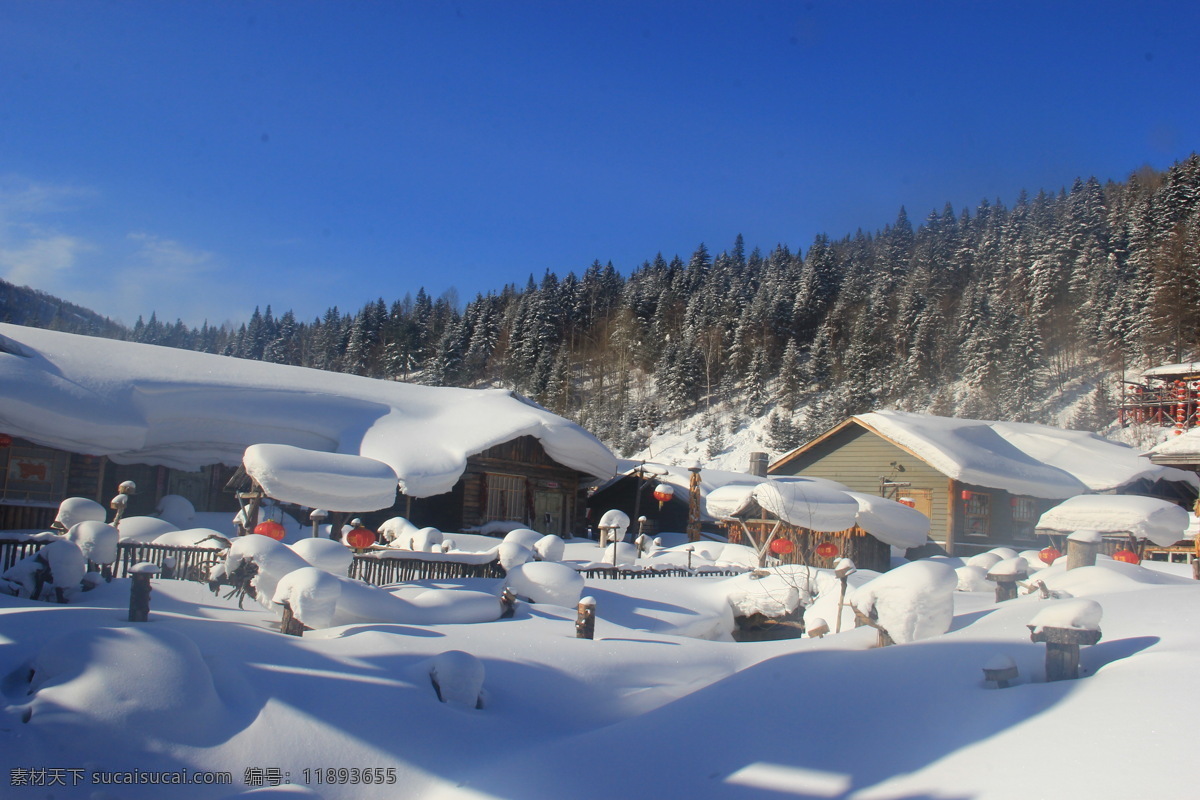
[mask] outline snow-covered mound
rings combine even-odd
[[[516,596],[534,603],[539,603],[573,607],[578,603],[586,582],[574,568],[563,564],[551,562],[530,562],[518,566],[508,573],[505,583]]]
[[[84,521],[72,526],[65,537],[78,546],[86,560],[96,564],[112,564],[117,560],[119,536],[117,530],[110,525],[96,521]]]
[[[25,706],[28,723],[46,729],[54,738],[71,739],[82,736],[98,741],[111,736],[136,736],[140,731],[168,741],[187,742],[205,738],[221,724],[228,712],[217,691],[213,677],[197,646],[186,636],[166,626],[148,625],[124,628],[88,628],[64,634],[46,643],[31,661],[30,699]]]
[[[598,478],[610,478],[616,471],[615,456],[586,430],[506,390],[473,390],[416,385],[17,326],[0,323],[0,399],[4,406],[6,431],[49,447],[106,456],[118,464],[141,463],[193,470],[212,464],[239,465],[247,447],[267,441],[316,451],[364,456],[387,464],[398,477],[400,488],[409,496],[424,497],[449,492],[465,470],[467,457],[524,435],[536,437],[554,461]]]
[[[877,621],[891,636],[896,643],[905,643],[940,635],[948,630],[953,617],[954,593],[958,585],[958,576],[953,568],[938,562],[925,560],[913,562],[892,570],[857,588],[853,594],[853,605],[868,617],[873,609],[877,616]]]
[[[259,483],[266,494],[277,500],[302,506],[342,512],[365,512],[391,507],[396,500],[397,477],[389,465],[362,456],[322,452],[282,444],[257,444],[246,448],[242,461],[247,474]]]

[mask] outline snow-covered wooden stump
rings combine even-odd
[[[595,616],[596,601],[592,596],[581,598],[577,606],[577,617],[575,625],[576,631],[576,637],[590,640],[594,638]]]
[[[287,635],[302,637],[306,627],[301,620],[297,619],[290,603],[286,601],[281,604],[283,608],[282,612],[280,628],[281,632]]]
[[[1073,533],[1068,537],[1067,554],[1067,570],[1095,565],[1097,553],[1103,538],[1100,532],[1093,530],[1080,530]]]
[[[1099,626],[1102,610],[1099,604],[1092,600],[1073,599],[1055,603],[1042,610],[1028,625],[1031,632],[1031,641],[1046,643],[1046,681],[1078,679],[1080,646],[1096,644],[1102,638]]]
[[[1000,560],[988,572],[986,578],[996,584],[995,596],[997,603],[1017,598],[1017,583],[1028,578],[1028,562],[1022,557]]]
[[[141,562],[130,569],[131,589],[128,622],[147,622],[150,608],[151,578],[160,573],[160,568],[156,565],[146,562]]]
[[[1016,679],[1020,675],[1015,663],[1009,656],[999,655],[992,659],[982,668],[985,681],[994,682],[998,688],[1008,688],[1011,681]]]
[[[515,615],[516,597],[511,588],[506,586],[500,598],[502,609],[501,618],[511,618]]]

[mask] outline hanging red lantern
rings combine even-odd
[[[838,556],[840,552],[840,548],[834,542],[823,542],[817,546],[815,551],[817,555],[823,558],[834,558]]]
[[[0,434],[0,448],[6,448],[12,446],[12,437],[7,434]]]
[[[1113,553],[1112,558],[1114,560],[1132,564],[1140,564],[1140,559],[1136,553],[1127,549],[1122,549]]]
[[[357,549],[364,549],[376,544],[376,537],[374,532],[366,528],[353,528],[345,534],[345,541],[351,547]]]
[[[1062,552],[1052,546],[1048,546],[1039,552],[1039,559],[1048,565],[1052,565],[1056,560],[1062,556]]]
[[[272,520],[268,520],[258,524],[254,529],[253,533],[271,538],[277,541],[282,541],[285,535],[285,530],[283,525],[276,521]]]
[[[773,554],[780,555],[785,555],[794,552],[795,548],[795,543],[788,539],[780,538],[775,538],[770,544],[769,548]]]
[[[660,510],[665,502],[673,498],[674,494],[674,486],[659,483],[655,488],[653,492],[653,496],[659,503]]]
[[[972,497],[973,493],[968,490],[961,490],[961,499],[964,501],[969,501]]]
[[[898,502],[903,505],[915,509],[916,505],[915,499],[908,497],[901,497]]]

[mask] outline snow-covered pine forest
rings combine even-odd
[[[1068,189],[1020,196],[1012,206],[984,200],[973,210],[946,207],[914,223],[902,207],[895,221],[872,233],[861,230],[837,240],[820,234],[804,252],[782,244],[748,252],[741,236],[718,253],[701,243],[688,258],[656,256],[625,276],[598,260],[579,275],[553,273],[477,297],[461,307],[453,294],[434,299],[423,290],[390,303],[381,298],[352,313],[334,307],[307,323],[290,311],[275,315],[269,301],[239,328],[164,324],[153,314],[122,334],[134,340],[364,375],[457,386],[509,386],[581,423],[625,455],[644,449],[651,434],[685,419],[711,462],[725,450],[730,437],[758,417],[761,442],[776,451],[791,447],[849,415],[883,405],[975,418],[1062,422],[1095,430],[1111,422],[1120,374],[1129,367],[1193,356],[1200,347],[1200,156],[1194,155],[1163,173],[1145,167],[1122,182],[1077,181]],[[112,336],[92,320],[55,315],[26,322]]]

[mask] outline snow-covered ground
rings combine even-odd
[[[729,640],[733,606],[794,602],[797,587],[817,594],[815,610],[833,626],[837,612],[831,574],[752,577],[589,580],[581,591],[597,601],[596,639],[576,639],[571,607],[519,602],[514,617],[471,624],[351,624],[285,637],[273,611],[214,595],[202,584],[154,580],[150,623],[128,624],[129,582],[119,579],[61,605],[0,596],[0,762],[4,798],[226,798],[280,782],[272,797],[387,798],[841,797],[868,800],[927,798],[1188,798],[1196,794],[1189,770],[1195,727],[1189,684],[1200,665],[1200,587],[1183,565],[1137,566],[1102,559],[1097,566],[1066,572],[1061,563],[1033,576],[1053,592],[1099,603],[1102,640],[1082,649],[1082,680],[1045,683],[1044,645],[1031,643],[1028,622],[1063,600],[1034,593],[997,605],[990,590],[923,597],[904,608],[906,566],[870,589],[871,574],[852,574],[850,592],[901,623],[933,619],[908,631],[917,640],[878,650],[870,627],[822,637],[746,644]],[[146,779],[155,771],[228,771],[233,782],[220,786],[98,785],[108,772]],[[1006,657],[1019,667],[1015,685],[1001,690],[983,682],[982,668]],[[907,574],[943,588],[951,563],[928,562]],[[423,587],[500,594],[500,581],[464,580]],[[567,561],[599,560],[595,542],[568,542]]]

